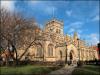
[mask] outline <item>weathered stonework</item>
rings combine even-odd
[[[44,30],[41,31],[41,34],[40,39],[36,40],[37,44],[38,45],[34,45],[29,48],[27,52],[23,57],[21,60],[25,60],[25,57],[29,57],[27,58],[32,61],[37,61],[52,62],[61,61],[65,61],[66,53],[66,49],[67,51],[67,60],[70,61],[70,60],[74,62],[77,62],[79,58],[79,54],[80,56],[80,60],[84,61],[87,60],[91,60],[98,59],[96,50],[92,48],[85,45],[85,41],[81,40],[78,41],[78,39],[77,41],[78,37],[77,33],[74,33],[74,36],[72,37],[68,35],[65,36],[63,33],[63,22],[61,22],[55,19],[52,20],[48,22],[47,23],[45,26]],[[18,50],[18,56],[20,56],[24,51],[22,50]],[[79,41],[79,46],[78,44]],[[66,45],[67,42],[67,47]],[[80,54],[79,52],[80,49]]]

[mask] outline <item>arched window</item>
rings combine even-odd
[[[48,56],[53,56],[53,46],[54,45],[50,44],[48,46]]]
[[[36,56],[41,57],[43,56],[43,49],[41,45],[37,45],[37,49]]]

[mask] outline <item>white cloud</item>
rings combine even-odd
[[[81,38],[81,34],[79,32],[78,34],[77,32],[78,38]]]
[[[68,14],[66,15],[70,17],[72,14],[72,10],[68,11],[68,10],[64,13]]]
[[[38,12],[42,11],[40,12],[51,15],[55,15],[55,13],[57,10],[57,8],[51,4],[50,5],[51,2],[48,3],[48,1],[28,1],[29,7],[31,4],[32,8],[37,8],[34,10],[40,11]],[[41,6],[41,7],[40,8],[40,6]]]
[[[41,4],[41,1],[39,1],[33,0],[35,1],[32,0],[30,1],[25,1],[30,5],[37,5]]]
[[[81,33],[84,31],[80,28],[82,28],[83,22],[77,21],[72,23],[66,28],[70,31],[67,32],[70,34],[74,34],[72,33],[77,32],[79,38],[80,36],[81,38]]]
[[[92,21],[99,21],[100,20],[99,15],[95,15],[97,16],[93,17]]]
[[[68,32],[71,33],[75,31],[75,29],[74,28],[70,28]]]
[[[87,41],[90,43],[92,43],[92,45],[97,45],[98,42],[99,44],[99,35],[97,33],[93,33],[89,35],[86,35]]]
[[[76,22],[70,23],[68,27],[69,28],[79,29],[83,26],[83,22],[77,21]]]
[[[83,23],[79,21],[75,22],[74,22],[70,24],[71,27],[76,26],[74,27],[80,28],[81,27]]]
[[[54,16],[56,11],[57,11],[57,8],[53,6],[48,6],[44,9],[45,13],[47,13]]]
[[[81,33],[84,32],[80,29],[71,28],[70,27],[68,32],[72,37],[75,31],[76,32],[77,32],[78,37],[81,38],[82,37]]]
[[[91,12],[90,17],[91,21],[99,21],[100,20],[99,15],[100,14],[99,11],[100,13],[99,6],[99,2],[95,7],[95,9]]]
[[[4,8],[8,10],[9,11],[13,11],[15,7],[15,1],[11,1],[7,0],[9,1],[4,0],[6,1],[1,1],[1,8]]]
[[[41,1],[29,1],[33,4],[36,4],[40,2]]]
[[[77,30],[74,28],[70,28],[68,32],[71,33],[75,32],[82,33],[82,30],[81,29],[77,29]]]

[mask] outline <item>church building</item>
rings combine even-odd
[[[80,59],[82,61],[91,60],[98,59],[97,53],[95,49],[91,47],[87,46],[85,41],[78,38],[77,32],[75,32],[73,36],[69,36],[68,34],[64,35],[63,29],[64,27],[64,23],[61,21],[54,19],[53,19],[49,21],[45,24],[45,26],[43,30],[41,28],[40,32],[40,36],[36,41],[35,40],[36,44],[31,46],[22,58],[21,60],[25,60],[25,59],[27,56],[29,60],[34,61],[52,62],[62,61],[65,62],[67,58],[67,61],[73,61],[71,62],[75,63]],[[24,51],[25,50],[18,50],[18,56],[20,56]]]

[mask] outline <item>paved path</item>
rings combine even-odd
[[[70,66],[66,65],[66,66],[58,70],[52,72],[48,75],[71,75],[72,72],[76,66],[74,65],[73,67],[72,65]]]

